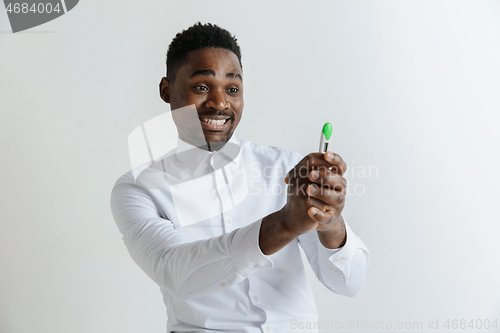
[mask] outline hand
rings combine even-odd
[[[305,157],[287,174],[285,181],[288,185],[287,202],[281,212],[282,220],[287,230],[297,235],[309,232],[315,229],[321,232],[330,230],[341,217],[341,213],[344,207],[347,182],[343,176],[344,173],[347,168],[346,164],[339,155],[331,152],[323,153],[310,153]]]

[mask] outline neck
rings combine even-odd
[[[215,151],[220,149],[227,143],[225,142],[208,142],[207,140],[207,144],[206,149],[209,151]]]
[[[187,143],[196,147],[200,149],[206,150],[211,152],[216,151],[224,147],[226,143],[227,142],[212,142],[206,141],[202,143],[200,142],[196,143],[188,139],[181,137],[181,139]]]

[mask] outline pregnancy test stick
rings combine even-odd
[[[332,124],[328,122],[323,126],[323,127],[320,139],[319,153],[325,153],[328,149],[332,133]]]

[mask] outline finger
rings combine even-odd
[[[325,212],[315,207],[310,207],[308,210],[308,214],[313,221],[318,222],[324,224],[331,222],[335,215],[333,211]]]
[[[316,208],[325,213],[334,213],[338,208],[328,204],[323,201],[313,197],[308,197],[305,201],[305,205],[308,209],[312,207]]]
[[[306,204],[308,208],[308,215],[315,221],[325,225],[330,223],[337,218],[341,213],[343,209],[343,205],[340,207],[332,207],[317,199],[311,197],[306,200]]]
[[[321,187],[316,184],[310,184],[306,190],[308,196],[315,198],[333,207],[338,207],[344,205],[345,199],[345,193],[324,187]]]
[[[329,170],[328,168],[322,167],[319,169],[314,170],[309,173],[309,179],[314,183],[321,187],[325,187],[333,189],[344,194],[347,187],[347,180],[342,176]]]
[[[332,168],[330,170],[341,175],[343,175],[347,169],[347,165],[346,164],[340,155],[337,154],[330,151],[328,151],[324,153],[324,160],[331,164]]]
[[[341,175],[343,175],[347,168],[346,164],[343,160],[339,155],[329,151],[325,153],[311,153],[306,156],[293,168],[287,173],[286,179],[287,185],[291,181],[295,182],[295,179],[304,178],[308,178],[309,171],[315,169],[327,168],[331,170],[331,172]]]
[[[287,175],[290,182],[290,178],[307,178],[310,170],[319,167],[325,167],[327,168],[332,167],[332,164],[325,160],[322,153],[311,153],[307,155],[289,171]]]

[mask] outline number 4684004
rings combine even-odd
[[[497,318],[493,322],[488,319],[475,319],[477,320],[472,319],[468,321],[465,319],[458,320],[457,318],[452,320],[448,319],[443,326],[449,329],[464,329],[468,328],[473,329],[490,329],[488,328],[498,329]]]
[[[5,10],[9,13],[47,13],[51,13],[53,12],[60,13],[61,9],[60,8],[60,4],[58,3],[54,6],[50,3],[33,3],[30,7],[28,3],[9,3]]]

